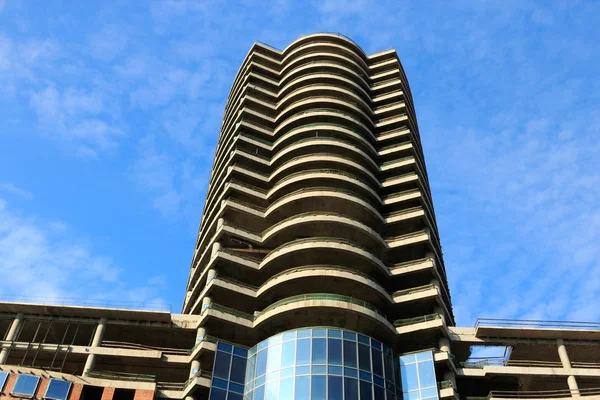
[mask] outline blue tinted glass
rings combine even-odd
[[[340,330],[333,329],[329,329],[328,331],[328,335],[329,337],[340,338],[342,337],[342,331]]]
[[[375,375],[374,374],[373,379],[375,384],[379,386],[384,387],[384,379],[379,377]]]
[[[357,334],[353,332],[343,331],[343,338],[346,339],[356,341],[357,335]]]
[[[311,330],[309,329],[305,329],[303,330],[298,330],[297,333],[297,337],[300,338],[307,338],[311,337]]]
[[[264,384],[266,379],[266,375],[264,375],[256,379],[255,382],[255,387],[258,386],[262,385]]]
[[[50,379],[48,386],[46,390],[45,398],[50,399],[61,400],[65,400],[67,397],[71,386],[70,382],[60,380]]]
[[[394,393],[390,391],[386,391],[387,398],[389,399],[393,399],[395,398]]]
[[[249,360],[247,364],[246,377],[246,381],[248,381],[248,382],[254,379],[255,367],[255,357],[253,357],[253,358]]]
[[[210,394],[210,400],[226,400],[227,391],[225,390],[214,388],[212,388]]]
[[[373,347],[379,350],[382,350],[382,346],[381,342],[378,341],[374,339],[371,339],[371,343],[372,347]]]
[[[400,359],[400,365],[404,365],[417,362],[416,361],[416,357],[415,354],[411,354],[409,355],[401,356]]]
[[[359,344],[358,346],[358,350],[359,368],[366,371],[371,371],[371,348],[368,346],[363,344]]]
[[[264,400],[265,388],[265,386],[264,385],[255,389],[254,394],[253,400]]]
[[[28,375],[18,375],[17,381],[15,385],[12,390],[12,393],[22,395],[26,397],[32,397],[34,394],[38,384],[40,378],[36,376]]]
[[[328,374],[333,375],[342,375],[343,373],[343,369],[342,367],[334,366],[329,366],[328,369]]]
[[[267,363],[267,372],[271,372],[277,370],[281,368],[281,348],[282,348],[281,344],[275,344],[277,345],[270,346],[268,350]]]
[[[243,393],[244,389],[244,385],[237,384],[232,382],[230,382],[229,386],[229,390],[232,391],[239,393]]]
[[[279,385],[279,381],[275,381],[271,382],[268,382],[265,386],[265,399],[268,400],[278,400]]]
[[[312,339],[312,364],[326,364],[326,343],[327,339],[317,338],[319,339]]]
[[[344,375],[347,376],[353,377],[357,378],[358,376],[358,372],[357,370],[353,368],[349,368],[345,367],[344,370]]]
[[[372,391],[372,387],[373,387],[371,383],[363,381],[360,381],[360,388],[359,386],[360,392],[360,399],[363,400],[372,400],[373,398]]]
[[[322,375],[318,376],[312,376],[311,381],[311,400],[326,400],[327,393],[326,392],[326,376]]]
[[[295,339],[296,337],[296,331],[291,331],[293,332],[289,332],[283,333],[283,339],[284,341],[287,340]]]
[[[318,374],[326,374],[327,372],[327,366],[323,365],[315,365],[317,366],[312,366],[312,373],[313,375]]]
[[[394,379],[393,364],[392,358],[386,355],[384,357],[385,375],[385,379],[392,381]]]
[[[349,367],[357,367],[357,359],[356,342],[349,341],[344,339],[343,343],[344,361],[344,366]]]
[[[282,346],[282,367],[287,367],[292,366],[294,365],[295,355],[295,348],[296,342],[294,341],[287,341],[289,342],[284,342]]]
[[[420,392],[421,391],[418,390],[414,391],[406,393],[403,395],[404,399],[409,400],[419,400],[421,399]]]
[[[359,333],[358,338],[359,343],[361,343],[365,344],[370,345],[370,341],[369,337],[362,335],[361,336]]]
[[[310,373],[310,366],[298,366],[300,367],[296,367],[296,375],[309,375]]]
[[[310,390],[309,392],[310,386],[310,376],[295,377],[295,400],[309,400]]]
[[[359,376],[361,380],[364,380],[370,382],[372,381],[372,376],[370,373],[362,371],[359,371]]]
[[[1,392],[7,379],[9,374],[6,372],[0,371],[0,392]]]
[[[426,388],[436,386],[437,382],[436,380],[434,366],[432,361],[422,362],[418,363],[418,369],[420,384],[420,388]]]
[[[418,388],[419,386],[417,374],[417,364],[409,364],[411,365],[406,365],[401,368],[401,372],[403,392],[407,392]]]
[[[377,349],[372,348],[372,359],[373,373],[380,376],[383,376],[383,368],[382,355],[381,351],[375,350]]]
[[[234,347],[233,352],[234,355],[237,355],[246,358],[248,357],[248,350],[238,347]]]
[[[374,389],[374,400],[385,400],[385,391],[382,387],[374,386],[373,391]]]
[[[266,376],[266,380],[267,382],[275,380],[278,380],[280,375],[280,371],[278,369],[277,371],[270,373],[269,372]]]
[[[296,365],[302,365],[310,363],[310,339],[303,339],[297,341],[296,357]]]
[[[288,377],[290,377],[294,375],[294,369],[293,367],[291,368],[283,369],[281,372],[281,378]]]
[[[230,353],[232,352],[233,348],[233,346],[229,344],[221,342],[218,342],[217,345],[217,349],[223,351]]]
[[[263,341],[258,344],[258,349],[259,351],[265,349],[268,345],[268,340]]]
[[[212,386],[218,388],[225,389],[225,391],[228,387],[228,382],[225,380],[220,379],[216,378],[213,378],[212,381]]]
[[[344,378],[344,390],[345,400],[358,400],[358,380],[350,378]]]
[[[216,353],[214,365],[213,376],[218,378],[229,379],[229,373],[231,358],[230,354],[218,351]]]
[[[343,378],[336,376],[328,376],[328,400],[343,400]]]
[[[241,357],[233,356],[232,361],[230,379],[231,381],[244,384],[246,363],[246,359]]]
[[[257,377],[262,375],[266,373],[267,361],[267,352],[268,351],[264,350],[259,352],[257,356],[256,375]]]
[[[437,387],[434,387],[432,388],[421,390],[421,398],[424,399],[438,399],[439,395]]]
[[[227,398],[227,400],[243,400],[243,398],[242,394],[241,394],[230,392]]]
[[[268,339],[268,343],[270,347],[272,345],[275,344],[280,343],[282,340],[282,336],[281,334],[272,337]]]
[[[432,353],[431,351],[424,351],[426,352],[417,353],[416,355],[417,361],[424,361],[433,360]]]
[[[337,339],[328,339],[328,364],[337,365],[342,365],[342,341]]]
[[[280,392],[279,398],[282,399],[291,399],[293,398],[293,394],[294,378],[289,378],[285,379],[280,380]]]
[[[312,332],[312,337],[326,337],[327,335],[327,330],[325,329],[313,329]]]

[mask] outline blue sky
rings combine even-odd
[[[302,34],[323,31],[347,34],[369,53],[395,47],[408,74],[416,106],[455,309],[460,324],[470,324],[478,317],[600,320],[600,161],[600,3],[596,1],[415,1],[374,2],[355,0],[294,1],[201,1],[101,2],[0,0],[0,286],[0,295],[54,296],[168,303],[180,309],[223,108],[234,75],[254,40],[282,48]]]

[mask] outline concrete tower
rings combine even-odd
[[[384,339],[389,343],[406,342],[404,348],[437,345],[435,334],[409,335],[425,325],[454,325],[440,243],[413,102],[405,73],[394,49],[367,56],[353,41],[336,34],[317,34],[300,37],[281,52],[257,42],[243,61],[228,97],[189,278],[183,313],[200,314],[206,309],[227,310],[249,319],[243,329],[216,316],[207,323],[207,332],[220,331],[220,337],[247,345],[282,330],[318,325],[345,327]],[[399,336],[397,327],[404,327],[408,337]]]

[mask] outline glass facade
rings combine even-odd
[[[438,399],[439,397],[434,365],[433,353],[432,350],[418,353],[406,355],[400,357],[400,368],[402,380],[403,392],[404,400]]]
[[[244,384],[246,370],[248,350],[241,347],[222,342],[218,342],[214,361],[211,387],[209,400],[243,400]]]
[[[16,382],[13,388],[11,393],[17,397],[33,397],[37,388],[40,378],[36,376],[24,374],[19,374]]]
[[[291,331],[271,337],[249,350],[245,383],[244,400],[274,400],[278,399],[301,400],[393,400],[402,399],[402,394],[398,358],[394,356],[390,348],[371,338],[351,331],[329,328],[314,328]]]
[[[71,383],[66,381],[54,379],[50,379],[48,384],[44,398],[52,400],[66,400],[68,396],[71,387]]]
[[[308,328],[281,333],[261,342],[250,350],[218,341],[214,362],[210,400],[401,400],[439,399],[432,350],[398,357],[391,349],[375,339],[347,330],[332,328]]]

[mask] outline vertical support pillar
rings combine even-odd
[[[201,327],[197,329],[196,344],[205,340],[206,336],[206,329],[202,327]]]
[[[561,361],[563,368],[571,369],[571,364],[563,339],[558,338],[557,341],[557,346],[559,357]],[[569,388],[571,392],[571,396],[576,398],[580,397],[579,387],[575,376],[571,375],[567,379],[567,383]]]
[[[18,313],[12,323],[7,334],[6,341],[16,341],[18,334],[23,322],[24,317],[23,313]],[[9,349],[3,348],[0,352],[0,364],[5,364],[8,357]]]
[[[207,273],[207,283],[214,279],[217,275],[217,271],[214,269],[209,269]]]
[[[93,348],[100,347],[106,327],[107,321],[106,317],[99,320],[99,321],[95,331],[91,346],[89,347]],[[91,370],[95,367],[96,355],[94,354],[89,354],[86,360],[83,376],[87,376],[89,370]]]
[[[224,223],[224,218],[218,218],[217,223],[217,229],[221,229],[219,228],[223,227]]]
[[[446,323],[446,318],[444,308],[438,305],[434,307],[434,313],[436,313],[440,315],[443,322]]]
[[[438,345],[441,352],[447,352],[449,357],[453,356],[451,353],[450,340],[445,337],[440,337]],[[450,381],[455,389],[457,388],[456,375],[453,370],[445,370],[443,374],[443,380]]]
[[[212,247],[211,254],[211,258],[217,257],[216,256],[218,252],[221,248],[221,244],[218,242],[214,242]]]
[[[207,296],[202,299],[202,303],[201,314],[205,310],[211,307],[212,301],[213,300],[209,297]]]

